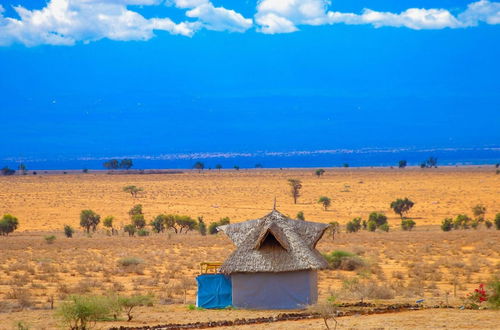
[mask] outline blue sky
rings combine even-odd
[[[366,1],[282,0],[244,1],[172,0],[65,0],[37,1],[3,0],[0,19],[0,114],[3,122],[0,158],[19,157],[62,157],[150,154],[210,151],[275,151],[378,147],[469,147],[498,146],[500,139],[500,3],[489,1]]]

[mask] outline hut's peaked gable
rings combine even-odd
[[[237,247],[236,251],[232,253],[220,269],[224,273],[247,272],[278,272],[320,269],[326,268],[327,262],[315,248],[317,242],[322,236],[328,225],[323,224],[290,219],[274,209],[272,212],[260,219],[222,226],[218,228],[225,232]]]

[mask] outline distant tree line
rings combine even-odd
[[[119,160],[115,159],[111,159],[103,163],[103,167],[109,170],[122,169],[123,169],[127,170],[133,167],[133,161],[130,159],[125,159]]]

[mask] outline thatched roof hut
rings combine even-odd
[[[265,309],[286,309],[303,307],[316,302],[317,296],[317,270],[327,268],[327,262],[315,248],[317,243],[329,226],[325,224],[290,219],[276,210],[272,212],[262,218],[218,227],[233,241],[237,248],[228,258],[221,267],[220,272],[231,275],[233,294],[233,305],[237,307]]]

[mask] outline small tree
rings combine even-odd
[[[112,216],[108,216],[104,218],[103,223],[104,227],[109,228],[107,229],[111,230],[111,234],[114,235],[114,226],[113,228],[114,217]]]
[[[401,199],[399,198],[391,203],[390,205],[391,209],[403,219],[403,215],[408,212],[414,206],[414,202],[413,202],[407,198]]]
[[[300,220],[305,221],[305,216],[303,211],[299,211],[296,216],[297,219]]]
[[[166,215],[164,219],[165,223],[165,227],[168,229],[172,229],[176,232],[174,233],[178,233],[177,225],[176,220],[176,216],[171,214],[167,215]]]
[[[129,211],[128,213],[132,218],[134,215],[143,214],[142,208],[142,204],[135,204]]]
[[[2,236],[6,236],[11,233],[15,231],[18,227],[19,223],[18,219],[10,214],[5,214],[0,220],[0,235]]]
[[[216,164],[215,167],[220,173],[221,168],[222,169],[223,168],[221,164]]]
[[[451,231],[453,228],[453,220],[450,218],[446,218],[442,221],[441,228],[442,230],[446,232]]]
[[[142,306],[152,306],[153,304],[153,297],[149,295],[132,295],[134,296],[126,297],[118,297],[119,304],[122,308],[127,316],[127,321],[131,321],[133,318],[132,312],[135,307]]]
[[[233,168],[237,171],[241,170],[240,169],[240,166],[236,165],[235,164]]]
[[[200,173],[204,168],[205,167],[203,162],[197,161],[193,166],[193,168],[198,170]]]
[[[85,229],[87,233],[89,233],[91,228],[95,233],[97,225],[100,223],[100,216],[92,210],[88,209],[89,210],[82,210],[80,214],[80,226],[84,228]]]
[[[323,207],[326,212],[328,208],[331,204],[331,200],[330,198],[325,196],[321,196],[318,200],[318,203],[322,204]]]
[[[166,215],[162,214],[161,214],[157,216],[156,216],[152,222],[150,224],[152,227],[154,232],[159,233],[164,232],[165,228],[166,219]]]
[[[202,236],[206,236],[207,232],[207,227],[204,221],[202,216],[199,216],[198,219],[198,229],[200,233]]]
[[[143,189],[138,187],[134,185],[128,185],[130,186],[125,186],[123,189],[123,191],[131,194],[133,196],[131,197],[137,198],[137,196],[139,192],[143,191]]]
[[[466,215],[464,214],[458,214],[453,223],[454,230],[455,229],[468,229],[470,225],[472,219]]]
[[[132,223],[138,230],[142,229],[146,226],[146,222],[145,218],[143,214],[136,214],[132,216]]]
[[[221,218],[219,221],[213,222],[210,224],[208,230],[209,234],[217,234],[217,227],[220,226],[230,224],[230,218],[228,217],[224,217],[225,218]]]
[[[20,173],[20,174],[25,175],[27,174],[27,168],[25,164],[23,163],[21,163],[18,167],[18,169]]]
[[[74,233],[74,229],[70,226],[69,225],[65,225],[64,228],[64,233],[67,238],[72,238]]]
[[[344,168],[348,168],[349,166],[349,164],[348,163],[344,163],[343,166]]]
[[[130,236],[134,236],[136,231],[136,227],[132,224],[127,224],[129,225],[124,226],[124,231]]]
[[[294,200],[294,204],[297,204],[297,200],[300,196],[300,191],[302,187],[302,183],[300,180],[296,179],[288,179],[288,183],[291,189],[291,194]]]
[[[405,160],[400,160],[398,163],[398,167],[401,168],[405,168],[407,165],[407,161]]]
[[[119,166],[121,168],[128,170],[132,167],[133,167],[133,163],[132,159],[124,159],[120,161]]]
[[[480,222],[484,221],[484,216],[486,212],[486,207],[480,204],[476,204],[472,209],[472,211],[476,219]]]
[[[383,231],[388,232],[390,227],[388,223],[385,223],[381,225],[380,224],[379,229]]]
[[[425,167],[430,168],[435,167],[433,168],[437,168],[437,164],[438,160],[436,157],[430,156],[425,162]]]
[[[335,235],[338,233],[340,233],[340,224],[336,221],[334,221],[329,223],[330,226],[329,226],[328,230],[330,233],[333,241],[335,239]]]
[[[367,223],[367,230],[371,232],[374,232],[375,231],[377,227],[377,223],[373,220],[369,220]]]
[[[1,169],[0,170],[0,174],[4,176],[9,176],[14,175],[16,171],[6,166],[7,167],[5,167]]]
[[[185,233],[186,233],[191,230],[196,229],[197,225],[197,222],[193,219],[188,216],[176,216],[176,223],[180,228],[179,233],[182,233],[182,230],[185,229]]]
[[[317,169],[315,172],[315,174],[318,178],[322,176],[325,172],[325,170],[323,169]]]
[[[107,161],[103,163],[103,165],[106,169],[111,170],[118,169],[119,167],[119,161],[117,159],[114,159]]]
[[[259,168],[259,169],[263,168],[263,165],[259,163],[257,163],[256,165],[255,163],[255,168]]]

